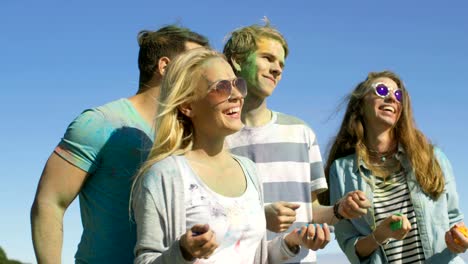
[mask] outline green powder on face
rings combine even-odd
[[[258,82],[257,78],[258,68],[256,64],[257,53],[253,52],[248,56],[246,60],[241,67],[240,76],[246,80],[249,86],[257,86],[257,82]]]

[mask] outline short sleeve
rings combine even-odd
[[[312,192],[322,192],[328,189],[328,187],[325,176],[324,172],[324,168],[321,154],[320,149],[316,135],[313,130],[309,127],[307,127],[307,132],[306,134],[308,138],[309,146],[309,152],[310,174],[310,186]]]
[[[89,173],[93,173],[99,163],[99,156],[100,152],[112,134],[114,130],[108,120],[106,120],[102,113],[94,109],[86,110],[75,119],[68,127],[63,138],[55,149],[55,153],[75,166]]]

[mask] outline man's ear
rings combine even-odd
[[[189,118],[192,118],[193,116],[192,106],[191,103],[182,103],[178,108],[180,112],[184,115]]]
[[[237,60],[234,56],[230,58],[231,63],[235,72],[237,73],[241,71],[241,63],[240,65],[238,58]]]
[[[171,60],[167,57],[161,57],[158,61],[158,73],[162,76],[163,76],[165,72],[170,61]]]

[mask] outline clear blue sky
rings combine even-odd
[[[468,89],[465,76],[468,72],[468,3],[464,1],[377,1],[373,0],[353,1],[243,1],[224,2],[211,0],[193,1],[121,1],[99,0],[41,1],[1,0],[0,6],[0,81],[2,104],[0,104],[1,130],[0,145],[2,149],[0,159],[2,183],[0,189],[0,244],[13,259],[35,263],[30,233],[29,211],[43,166],[68,125],[83,109],[100,105],[115,99],[132,95],[136,92],[138,79],[136,34],[142,29],[156,29],[164,25],[177,22],[207,36],[216,50],[222,50],[225,35],[234,28],[260,22],[262,16],[268,16],[272,22],[288,39],[291,52],[287,60],[283,79],[268,104],[273,109],[298,116],[306,121],[318,135],[323,154],[341,119],[341,112],[333,119],[333,114],[343,97],[370,71],[390,69],[400,74],[410,92],[418,127],[444,150],[451,161],[455,172],[459,193],[468,186],[467,140],[468,122],[466,104]],[[72,263],[81,230],[77,199],[65,214],[63,263]],[[462,212],[468,213],[468,197],[462,194],[460,200]],[[340,252],[335,241],[324,252]]]

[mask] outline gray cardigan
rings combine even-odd
[[[141,186],[137,189],[133,207],[134,216],[137,226],[137,242],[135,248],[135,264],[158,263],[193,263],[197,260],[187,261],[182,256],[179,244],[179,239],[186,231],[186,225],[183,181],[179,164],[185,160],[182,156],[169,156],[153,165],[142,177]],[[295,256],[284,243],[284,236],[278,236],[274,240],[266,241],[266,233],[256,252],[255,263],[282,263],[286,260]],[[232,155],[242,166],[245,175],[251,179],[258,191],[260,199],[263,205],[263,194],[262,185],[257,176],[254,163],[246,158]]]

